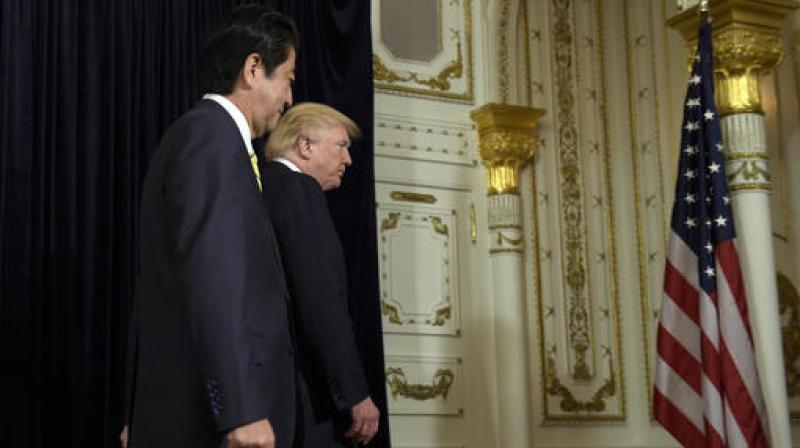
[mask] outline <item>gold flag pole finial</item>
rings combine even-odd
[[[703,12],[707,13],[709,10],[709,0],[701,0],[700,5],[699,11],[702,13]]]

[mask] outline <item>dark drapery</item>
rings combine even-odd
[[[0,398],[5,415],[0,423],[0,446],[113,447],[120,427],[125,338],[135,276],[140,187],[150,155],[166,127],[198,99],[196,76],[200,47],[211,26],[241,1],[231,0],[4,0],[0,1],[0,313]],[[321,101],[343,110],[357,122],[365,134],[354,149],[354,165],[347,173],[343,188],[330,195],[331,208],[345,248],[352,307],[374,397],[386,416],[376,256],[372,146],[373,115],[369,0],[263,0],[294,17],[302,36],[295,99]],[[388,432],[383,430],[373,446],[388,446]]]

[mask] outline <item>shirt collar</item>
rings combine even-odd
[[[301,171],[297,165],[288,159],[287,159],[283,157],[279,157],[273,160],[276,162],[278,162],[283,164],[293,171],[296,172],[301,172]]]
[[[241,135],[248,153],[250,155],[254,155],[254,150],[252,144],[252,139],[249,125],[244,115],[236,105],[224,96],[217,94],[205,94],[202,98],[214,101],[224,108],[234,121]]]

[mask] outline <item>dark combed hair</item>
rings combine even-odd
[[[207,40],[202,53],[199,83],[203,93],[215,93],[225,95],[232,92],[236,78],[247,56],[253,53],[259,54],[264,64],[267,76],[271,76],[275,68],[287,60],[291,48],[297,49],[299,45],[299,34],[292,20],[286,16],[262,5],[254,4],[245,4],[237,8],[219,23]]]

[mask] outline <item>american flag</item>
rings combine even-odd
[[[744,288],[735,240],[736,236],[726,178],[720,124],[713,98],[711,27],[707,20],[702,20],[698,41],[698,47],[686,96],[675,202],[672,214],[668,256],[666,261],[663,296],[657,339],[657,353],[654,389],[654,416],[685,447],[768,447],[768,424],[757,372]]]

